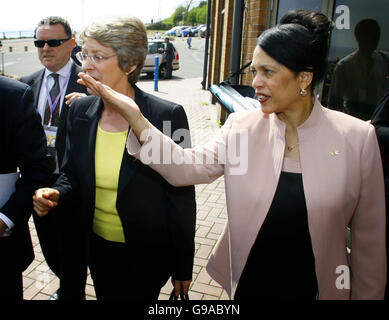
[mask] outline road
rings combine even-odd
[[[33,44],[33,39],[17,39],[13,40],[3,40],[3,48],[0,57],[0,71],[2,68],[2,57],[4,57],[4,74],[11,75],[17,77],[28,75],[42,68],[42,66],[39,60],[36,49]],[[183,79],[202,77],[203,73],[204,55],[205,40],[201,38],[193,38],[192,43],[192,49],[187,48],[186,39],[177,38],[172,42],[179,52],[180,69],[173,72],[173,79]],[[150,81],[153,80],[142,75],[140,81]],[[12,52],[9,52],[9,47],[12,47]]]
[[[186,42],[186,38],[184,39],[176,37],[174,42],[172,42],[178,50],[180,58],[180,69],[172,73],[174,77],[187,78],[193,78],[202,77],[203,74],[204,56],[205,40],[201,38],[192,38],[192,48],[188,49]]]

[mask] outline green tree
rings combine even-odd
[[[174,25],[176,25],[184,20],[184,17],[186,12],[186,8],[182,6],[180,7],[178,7],[173,14],[172,19]]]
[[[200,1],[197,7],[190,10],[191,5],[193,5],[198,1],[189,0],[185,0],[185,6],[183,5],[177,8],[170,18],[165,19],[158,23],[158,22],[149,27],[149,29],[161,29],[168,28],[170,25],[175,26],[179,24],[185,24],[195,25],[202,24],[206,23],[207,5],[207,1]]]
[[[197,10],[194,10],[198,8],[196,8],[194,9],[193,9],[189,11],[187,20],[190,25],[195,25],[197,21]]]
[[[206,23],[207,9],[207,5],[200,7],[199,6],[196,14],[197,24],[204,24]]]
[[[194,25],[198,24],[202,24],[206,23],[206,18],[207,10],[206,1],[205,3],[205,7],[204,5],[196,7],[189,11],[188,15],[188,19],[187,19],[189,24]],[[202,4],[204,3],[200,3],[200,5]]]

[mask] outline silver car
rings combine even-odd
[[[166,74],[166,56],[164,53],[166,46],[164,40],[153,39],[148,41],[148,52],[143,69],[142,68],[142,73],[146,73],[150,76],[154,75],[155,61],[155,57],[158,56],[159,58],[159,77],[164,78]],[[174,53],[174,58],[172,62],[172,70],[174,71],[179,69],[179,56],[178,52],[172,42]]]

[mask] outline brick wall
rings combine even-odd
[[[210,43],[210,51],[208,77],[209,86],[213,84],[217,84],[228,78],[230,62],[230,56],[232,36],[233,8],[233,0],[214,0],[212,3],[211,34]],[[221,13],[224,9],[224,14]]]
[[[231,49],[232,41],[232,33],[233,17],[234,1],[230,0],[225,2],[224,24],[224,28],[222,38],[223,36],[222,43],[221,65],[219,71],[220,81],[226,80],[229,76],[230,64]]]
[[[212,0],[210,44],[208,74],[208,88],[214,84],[218,84],[222,81],[227,79],[229,75],[230,63],[231,58],[232,32],[234,0]],[[241,60],[240,66],[243,66],[252,60],[253,52],[255,48],[258,36],[266,29],[268,18],[268,8],[270,0],[245,0],[245,5],[242,35]],[[241,76],[239,83],[243,85],[251,85],[252,77],[248,67]],[[224,122],[226,115],[223,109],[219,107],[218,117],[220,121]]]
[[[234,0],[214,0],[212,3],[211,23],[212,25],[210,43],[208,75],[208,86],[219,83],[228,78],[230,65],[230,59],[232,39],[232,31]],[[255,48],[257,39],[261,32],[265,30],[267,25],[269,0],[246,0],[245,3],[242,38],[241,67],[252,60],[252,55]],[[250,85],[252,81],[252,76],[247,68],[245,74],[240,77],[240,84]],[[224,8],[224,15],[221,14]]]
[[[241,66],[243,66],[252,60],[254,51],[256,44],[258,36],[266,29],[268,18],[268,12],[269,0],[245,0],[245,12],[243,24],[242,47]],[[240,80],[240,84],[245,85],[251,85],[252,79],[253,79],[248,67],[241,76]]]

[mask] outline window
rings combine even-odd
[[[328,73],[325,80],[322,96],[322,103],[330,108],[350,114],[364,120],[370,119],[375,107],[389,85],[389,22],[387,15],[389,4],[386,0],[334,0],[333,20],[336,26],[332,32],[329,61]]]
[[[280,0],[279,3],[277,15],[277,24],[285,13],[291,10],[295,9],[299,9],[314,10],[321,11],[322,9],[322,0]]]

